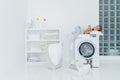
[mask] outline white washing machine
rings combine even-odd
[[[91,62],[92,66],[93,67],[97,67],[95,68],[99,67],[99,39],[100,33],[99,35],[97,31],[97,33],[95,32],[94,32],[90,34],[81,34],[76,38],[74,46],[75,52],[75,63],[80,65],[87,64],[87,60],[92,60],[92,64]],[[102,36],[102,33],[101,34]]]

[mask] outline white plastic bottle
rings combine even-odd
[[[42,27],[47,27],[46,18],[43,18],[42,23]]]
[[[38,17],[36,18],[35,19],[35,23],[34,21],[35,25],[34,27],[39,28],[40,26],[40,18]]]

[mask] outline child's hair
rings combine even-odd
[[[97,31],[102,31],[102,26],[101,25],[97,25],[101,28]]]

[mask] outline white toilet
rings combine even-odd
[[[61,55],[62,50],[62,46],[61,43],[56,43],[54,44],[50,44],[48,47],[48,68],[53,69],[59,68],[61,65],[62,53]]]

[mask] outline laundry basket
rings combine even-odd
[[[57,43],[53,44],[50,44],[48,47],[48,61],[47,59],[48,63],[48,68],[51,69],[56,69],[60,67],[61,66],[62,54],[62,47],[61,43]]]

